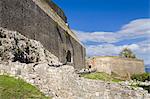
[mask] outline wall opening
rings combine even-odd
[[[68,49],[66,58],[67,62],[71,62],[71,53]]]
[[[88,66],[90,70],[92,67],[91,65]]]

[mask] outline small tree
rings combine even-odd
[[[120,53],[119,56],[125,58],[136,58],[135,54],[128,48],[124,48]]]

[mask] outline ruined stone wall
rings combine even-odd
[[[91,59],[90,60],[90,64],[92,60],[94,63],[95,64],[91,64],[92,68],[96,68],[98,72],[105,72],[109,74],[110,74],[114,73],[119,75],[122,76],[126,76],[134,74],[143,73],[144,73],[144,62],[142,60],[132,59],[123,58],[115,57],[95,57]]]
[[[75,66],[75,68],[80,69],[84,67],[85,65],[85,49],[77,39],[76,37],[65,24],[65,23],[58,15],[48,8],[47,7],[45,2],[40,0],[0,0],[0,27],[6,28],[10,30],[17,31],[29,38],[37,40],[41,42],[44,46],[47,49],[51,52],[58,57],[61,62],[64,63],[66,62],[66,55],[68,50],[71,52],[72,60],[71,64]],[[45,12],[44,10],[45,8]]]
[[[44,93],[46,95],[53,97],[53,99],[150,99],[150,96],[147,91],[140,88],[133,89],[132,87],[128,86],[128,84],[120,83],[115,83],[96,80],[85,79],[79,76],[75,71],[76,71],[73,66],[66,65],[62,65],[62,64],[55,55],[46,50],[40,42],[35,40],[29,39],[17,32],[11,31],[5,30],[7,29],[0,28],[0,75],[7,75],[18,77],[35,86],[40,89],[40,91]],[[30,62],[25,63],[28,58]]]
[[[46,95],[51,96],[55,99],[150,99],[150,96],[147,91],[144,90],[139,88],[133,90],[133,88],[129,86],[123,85],[116,83],[112,83],[108,82],[108,83],[103,81],[93,80],[81,78],[74,72],[74,68],[71,66],[66,66],[55,68],[57,67],[50,67],[47,63],[43,64],[36,64],[38,65],[32,64],[31,64],[11,63],[7,64],[0,64],[0,74],[9,74],[13,76],[19,77],[23,79],[29,83],[38,87],[41,91],[45,93]]]

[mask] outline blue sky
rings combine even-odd
[[[150,0],[52,0],[63,9],[65,13],[68,18],[68,22],[72,30],[77,33],[77,34],[87,49],[87,56],[95,56],[99,55],[103,56],[108,55],[118,55],[118,54],[124,47],[128,47],[134,51],[138,58],[144,59],[145,63],[146,64],[150,64]]]
[[[140,18],[147,18],[149,17],[148,13],[149,3],[150,0],[54,0],[65,12],[68,18],[68,21],[72,29],[86,31],[90,32],[95,31],[115,31],[119,30],[122,25],[126,24],[130,21]]]

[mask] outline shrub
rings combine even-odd
[[[144,73],[142,74],[135,74],[131,76],[131,79],[134,80],[145,82],[146,81],[150,81],[150,73]]]

